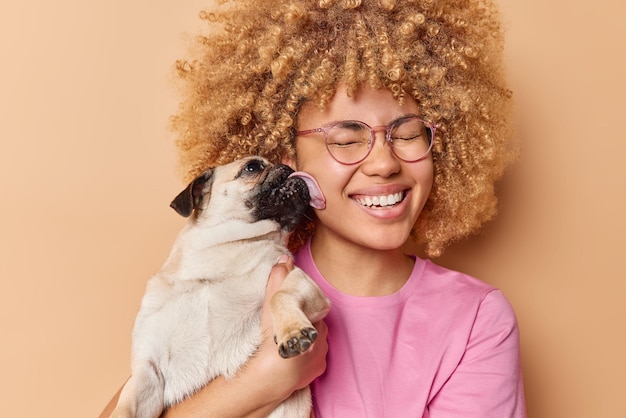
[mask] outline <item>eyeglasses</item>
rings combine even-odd
[[[375,142],[375,132],[384,131],[386,140],[396,157],[407,162],[416,162],[424,159],[431,150],[437,126],[414,115],[406,115],[395,120],[388,125],[371,127],[364,122],[353,120],[349,120],[334,122],[315,129],[304,130],[295,132],[297,136],[303,136],[315,133],[323,133],[327,149],[331,156],[340,163],[349,165],[361,162],[370,154]]]

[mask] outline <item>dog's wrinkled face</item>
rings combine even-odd
[[[249,157],[205,171],[172,201],[171,206],[180,214],[186,217],[193,214],[197,218],[201,217],[213,219],[215,223],[229,219],[239,219],[251,223],[266,219],[276,220],[283,230],[292,230],[307,210],[310,197],[306,183],[300,178],[288,176],[294,171],[289,167],[281,164],[274,165],[260,157]]]

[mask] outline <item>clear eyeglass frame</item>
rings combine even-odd
[[[405,162],[417,162],[424,159],[431,151],[435,136],[437,125],[414,114],[410,114],[399,118],[387,125],[371,126],[362,121],[354,120],[346,120],[330,123],[318,128],[296,131],[296,136],[304,136],[316,133],[323,133],[326,147],[330,155],[338,162],[345,165],[351,165],[359,163],[366,159],[375,145],[376,137],[376,132],[384,131],[386,141],[395,156]],[[409,149],[407,139],[393,136],[401,126],[413,122],[419,123],[419,133],[409,140],[414,141],[420,141],[413,139],[425,135],[428,142],[427,146],[421,150],[418,142],[413,142],[413,146],[418,155],[407,156],[402,149]],[[334,143],[329,140],[329,133],[338,128],[342,128],[356,132],[359,128],[364,133],[369,130],[369,137],[364,143],[362,138],[354,138],[359,140],[340,144]],[[341,149],[345,150],[353,147],[350,158],[346,156],[351,153],[337,151]]]

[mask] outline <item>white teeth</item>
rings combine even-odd
[[[358,199],[358,202],[363,205],[368,207],[375,206],[385,207],[394,205],[402,200],[404,195],[402,192],[398,192],[398,193],[386,195],[386,196],[370,196]]]

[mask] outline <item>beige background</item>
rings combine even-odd
[[[0,8],[0,134],[1,141],[0,164],[0,331],[0,417],[95,417],[128,375],[129,334],[146,280],[161,264],[182,221],[167,205],[182,186],[167,119],[177,104],[170,80],[172,63],[184,51],[184,32],[199,28],[197,13],[204,1],[20,1],[8,0]],[[516,309],[521,329],[529,416],[535,418],[626,418],[625,388],[626,362],[626,279],[622,266],[626,224],[626,144],[624,140],[625,53],[623,18],[626,8],[620,0],[599,0],[590,4],[561,0],[501,0],[507,31],[507,62],[516,100],[516,121],[524,145],[523,159],[503,184],[501,217],[486,228],[483,234],[455,247],[439,262],[475,275],[502,288]]]

